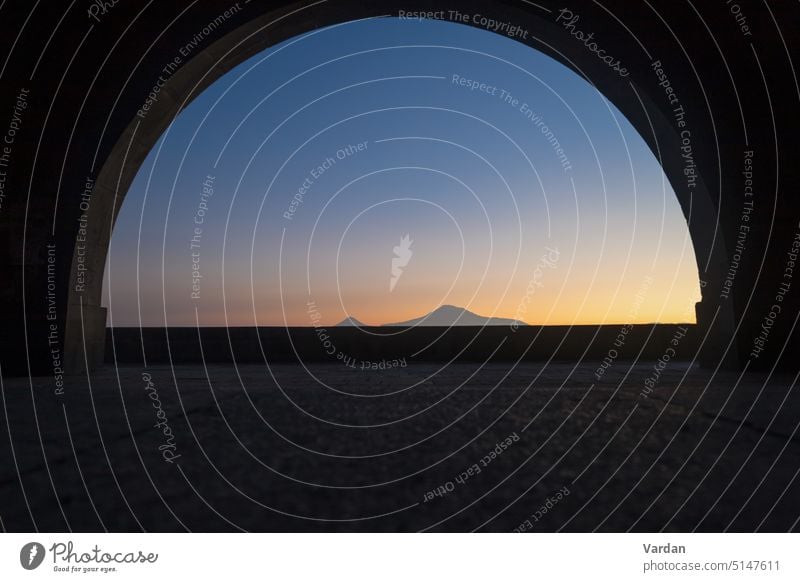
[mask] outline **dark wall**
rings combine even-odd
[[[618,361],[651,360],[674,360],[691,361],[696,353],[699,338],[695,325],[653,325],[628,326],[529,326],[512,331],[507,326],[438,328],[424,327],[400,330],[396,328],[339,328],[325,329],[303,328],[109,328],[106,337],[106,364],[182,364],[203,362],[212,363],[316,363],[335,364],[363,370],[403,367],[420,362],[460,362],[591,361],[594,370],[605,359],[608,367]]]

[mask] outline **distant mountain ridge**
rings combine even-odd
[[[443,305],[435,310],[423,316],[406,321],[384,324],[384,327],[410,327],[419,325],[424,326],[448,327],[457,326],[509,326],[515,323],[519,326],[526,326],[525,322],[504,318],[482,316],[463,308],[451,305]]]
[[[522,321],[505,318],[481,316],[464,308],[451,305],[442,305],[433,311],[420,317],[405,321],[371,326],[363,323],[354,317],[350,316],[338,323],[335,327],[411,327],[416,326],[441,327],[464,326],[510,326],[514,324],[518,326],[527,326],[528,324]]]

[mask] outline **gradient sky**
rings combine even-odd
[[[298,37],[248,59],[216,82],[180,114],[146,159],[124,202],[113,235],[106,271],[104,300],[110,312],[109,325],[313,325],[308,305],[329,326],[350,315],[369,325],[411,319],[447,303],[461,306],[483,315],[521,319],[532,324],[651,322],[694,322],[693,304],[700,298],[696,263],[688,230],[674,194],[653,154],[627,120],[587,82],[550,58],[508,38],[461,25],[436,21],[401,21],[389,18],[343,24]],[[412,239],[410,260],[391,291],[393,250],[405,234]],[[205,181],[214,183],[201,224],[196,224]],[[454,76],[487,84],[486,92],[454,83]],[[561,160],[534,114],[564,149]],[[192,296],[193,275],[199,274],[199,298]],[[303,200],[292,209],[292,200],[305,183]],[[503,91],[519,102],[505,101]]]

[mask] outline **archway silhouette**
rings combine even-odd
[[[5,254],[9,284],[4,291],[3,317],[12,337],[26,337],[25,342],[6,341],[3,373],[52,373],[51,341],[61,349],[56,360],[79,372],[102,362],[106,314],[100,303],[103,268],[114,219],[124,195],[148,151],[181,108],[237,63],[283,40],[314,29],[353,20],[418,13],[504,34],[535,48],[588,79],[633,125],[660,161],[681,205],[692,238],[703,296],[696,310],[704,361],[767,368],[784,357],[786,343],[796,341],[791,317],[780,317],[767,341],[758,335],[775,299],[786,261],[767,262],[766,254],[791,247],[795,232],[795,202],[779,192],[794,181],[789,147],[777,147],[792,136],[779,128],[773,112],[779,107],[790,108],[800,94],[787,64],[787,45],[762,39],[757,46],[741,42],[741,31],[726,20],[729,15],[695,7],[698,16],[691,32],[676,34],[679,17],[655,5],[626,6],[624,15],[594,2],[571,11],[549,2],[448,2],[444,1],[388,2],[376,7],[348,0],[266,6],[250,3],[229,5],[217,2],[190,5],[177,14],[158,13],[146,7],[116,7],[86,39],[87,47],[108,47],[80,52],[67,62],[38,58],[13,64],[40,79],[50,73],[52,88],[39,94],[28,122],[31,133],[42,129],[37,142],[23,144],[31,153],[5,187],[28,194],[6,203],[5,237],[11,242]],[[741,202],[743,153],[756,151],[751,173],[760,177],[761,211],[749,219],[750,232],[742,260],[729,265],[728,256],[736,250],[743,215]],[[658,31],[643,39],[627,22],[653,22]],[[779,7],[758,14],[759,26],[774,27]],[[64,18],[64,38],[73,38],[66,28],[77,30],[77,14]],[[48,268],[47,244],[54,241],[59,253]],[[54,23],[30,20],[26,34]],[[768,56],[775,65],[767,78],[761,63]],[[740,63],[735,78],[727,62],[735,57]],[[81,207],[83,196],[92,200],[85,212]],[[177,55],[170,63],[157,55]],[[764,86],[784,88],[764,94]],[[158,100],[147,100],[152,91],[158,91]],[[783,313],[794,313],[784,302]]]
[[[113,224],[125,194],[144,160],[163,132],[186,105],[230,69],[293,33],[306,32],[312,28],[285,30],[284,21],[273,14],[266,14],[233,31],[189,60],[163,83],[157,84],[158,98],[146,103],[147,111],[139,110],[108,156],[99,173],[94,190],[90,221],[103,226],[95,231],[93,239],[87,243],[96,250],[90,258],[91,263],[85,273],[72,268],[66,345],[82,345],[87,324],[81,321],[80,313],[99,311],[98,321],[105,321],[103,310],[100,306],[103,269]],[[708,225],[717,224],[718,217],[702,176],[692,174],[692,189],[686,188],[685,161],[679,156],[667,156],[665,152],[681,152],[688,132],[680,130],[657,103],[658,95],[652,96],[621,76],[619,63],[611,66],[594,52],[583,47],[576,51],[559,50],[558,45],[574,44],[572,37],[564,38],[564,24],[574,20],[574,15],[568,12],[554,18],[552,13],[531,11],[510,15],[506,10],[483,8],[468,18],[456,18],[457,22],[485,30],[488,22],[518,22],[520,27],[511,37],[540,50],[589,80],[629,119],[659,160],[678,198],[689,228],[702,283],[721,277],[728,269],[724,245],[717,228],[709,229]],[[698,306],[698,324],[707,324],[712,317],[728,324],[725,329],[732,331],[730,312],[709,314],[707,308]],[[375,17],[368,10],[350,15],[352,19]],[[331,13],[329,21],[318,21],[318,25],[334,24],[339,18]],[[449,8],[433,11],[430,16],[450,15]],[[719,331],[714,341],[720,344],[728,343],[731,337],[720,337]],[[85,260],[77,250],[73,262]],[[306,8],[289,15],[301,15]],[[78,286],[79,276],[85,287]],[[83,287],[81,294],[74,291]]]

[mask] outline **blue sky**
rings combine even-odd
[[[246,60],[213,84],[179,115],[148,156],[127,195],[114,231],[106,274],[105,300],[113,325],[208,325],[310,325],[307,303],[312,300],[327,325],[350,315],[370,324],[410,319],[444,304],[456,304],[488,316],[517,317],[531,323],[615,323],[625,321],[695,321],[690,307],[699,297],[696,264],[684,217],[656,159],[626,119],[585,80],[550,58],[516,41],[475,28],[439,21],[402,21],[390,18],[349,23],[300,36]],[[395,287],[390,290],[393,249],[407,233],[412,240],[412,255]],[[633,299],[650,277],[646,300],[640,305]],[[195,220],[202,201],[207,207],[199,226]],[[213,183],[213,193],[203,194],[203,182]],[[474,90],[459,79],[474,81]]]

